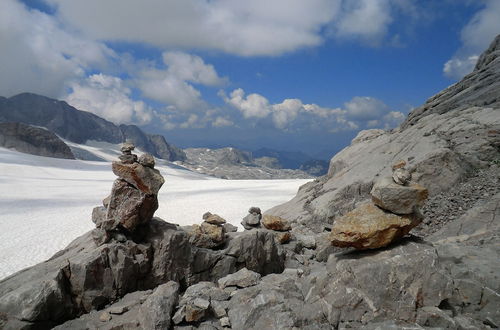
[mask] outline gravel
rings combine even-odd
[[[492,163],[490,167],[483,169],[479,169],[473,172],[455,187],[452,187],[449,191],[432,196],[427,201],[421,211],[425,217],[422,223],[417,227],[412,230],[412,234],[422,237],[425,237],[437,231],[448,223],[457,219],[477,204],[487,201],[492,196],[500,192],[500,165]]]

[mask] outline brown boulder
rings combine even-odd
[[[213,248],[218,246],[225,242],[225,232],[223,227],[204,222],[200,225],[192,225],[188,230],[190,237],[190,243],[196,246],[204,248]]]
[[[398,215],[387,212],[376,206],[370,203],[365,203],[340,218],[336,219],[329,237],[332,245],[340,247],[353,247],[357,249],[373,249],[383,247],[402,237],[421,222],[422,218],[420,214],[402,215]]]
[[[222,225],[226,223],[226,220],[216,214],[211,214],[205,218],[204,219],[207,223],[215,225]]]
[[[153,194],[156,195],[161,187],[165,181],[163,177],[158,170],[148,167],[146,167],[138,163],[128,164],[124,164],[120,162],[113,162],[112,167],[113,173],[122,179],[126,181],[138,189],[142,192],[149,195]]]
[[[263,224],[265,228],[272,230],[279,231],[287,231],[291,229],[291,227],[286,220],[280,217],[276,216],[268,215],[264,215],[263,217],[262,224]]]

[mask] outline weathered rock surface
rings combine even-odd
[[[0,147],[12,148],[20,152],[41,156],[57,158],[71,159],[75,159],[75,158],[70,148],[58,137],[53,133],[45,129],[20,123],[0,123]]]
[[[17,324],[27,328],[51,327],[94,309],[100,310],[108,304],[133,291],[149,289],[172,280],[180,283],[181,287],[186,287],[201,281],[215,281],[244,267],[263,274],[283,271],[284,255],[271,232],[254,231],[236,234],[227,244],[227,248],[216,251],[197,248],[189,243],[189,236],[187,232],[175,226],[158,219],[153,219],[135,230],[135,242],[127,239],[123,244],[114,240],[97,247],[90,232],[75,240],[64,250],[58,253],[49,260],[20,272],[0,281],[0,326],[8,327]]]
[[[262,225],[266,228],[271,230],[280,231],[287,231],[291,229],[291,227],[286,220],[277,216],[265,215],[263,216]]]
[[[261,277],[261,274],[249,270],[243,267],[241,270],[232,274],[226,276],[218,280],[218,283],[221,288],[223,288],[231,286],[235,286],[241,288],[252,286],[257,284]]]
[[[386,177],[377,181],[370,192],[374,203],[385,210],[398,214],[410,214],[416,211],[418,207],[422,206],[428,197],[428,193],[427,189],[415,183],[410,183],[407,185],[402,185],[395,183],[391,177]]]
[[[148,167],[143,166],[138,163],[129,164],[125,164],[118,162],[113,162],[112,167],[113,173],[120,178],[124,180],[138,189],[145,194],[152,195],[156,195],[161,187],[165,181],[158,170]]]
[[[225,232],[224,227],[211,224],[207,222],[204,222],[200,225],[193,225],[188,228],[187,229],[190,235],[190,243],[196,246],[206,248],[214,248],[219,246],[224,243],[225,239]]]
[[[398,215],[385,211],[370,203],[365,203],[341,217],[336,219],[330,234],[330,240],[334,246],[345,247],[354,247],[358,249],[373,249],[383,247],[404,236],[414,227],[422,221],[420,214]]]

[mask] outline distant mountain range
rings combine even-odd
[[[0,123],[5,123],[3,138],[0,133],[0,146],[14,148],[20,151],[34,154],[61,158],[75,158],[87,160],[102,160],[77,145],[94,141],[118,144],[127,140],[132,142],[141,150],[168,161],[174,161],[194,171],[223,178],[238,179],[264,179],[307,178],[326,174],[329,162],[313,159],[305,153],[281,151],[265,148],[252,152],[229,148],[212,149],[200,148],[191,148],[183,150],[167,142],[162,135],[148,134],[135,125],[117,125],[89,112],[79,110],[62,101],[30,93],[23,93],[9,98],[0,97]],[[64,142],[57,137],[72,142],[67,149],[63,148]],[[65,149],[63,157],[61,151]]]
[[[15,122],[44,127],[55,133],[62,138],[77,143],[82,144],[90,140],[107,142],[116,144],[129,140],[142,150],[169,161],[182,160],[186,159],[185,153],[180,149],[166,142],[164,136],[147,134],[135,125],[116,125],[94,114],[76,109],[65,102],[30,93],[24,93],[8,98],[0,97],[0,122]]]

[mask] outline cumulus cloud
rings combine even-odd
[[[496,0],[488,0],[484,2],[484,7],[476,13],[461,31],[461,38],[462,44],[460,48],[453,57],[444,64],[443,71],[446,76],[453,79],[459,79],[472,71],[481,52],[485,50],[493,39],[500,31],[500,1]]]
[[[219,116],[212,122],[212,126],[215,127],[225,127],[234,126],[234,122],[233,121],[229,119],[224,117]]]
[[[0,44],[2,49],[0,53],[0,95],[9,96],[22,92],[29,91],[55,97],[60,96],[69,80],[82,77],[89,68],[97,68],[106,66],[107,62],[115,56],[114,52],[103,44],[64,30],[53,17],[34,9],[29,9],[19,2],[12,0],[1,0],[0,5]]]
[[[97,0],[77,1],[47,0],[50,4],[54,5],[60,18],[77,29],[83,31],[90,37],[102,40],[118,40],[134,42],[145,42],[162,48],[171,47],[189,49],[212,49],[240,55],[277,55],[303,47],[316,46],[323,41],[319,33],[322,27],[332,19],[334,8],[331,0],[278,0],[270,2],[266,0],[243,1],[221,0],[208,1],[204,0],[149,0],[145,1],[125,0],[113,0],[103,1]]]
[[[246,95],[242,88],[232,91],[228,97],[224,91],[219,92],[220,97],[229,105],[240,111],[244,118],[250,120],[263,120],[270,119],[275,127],[282,130],[323,129],[333,132],[358,129],[362,127],[376,127],[391,128],[397,126],[405,117],[402,112],[392,111],[383,101],[370,97],[355,97],[344,104],[345,108],[332,108],[322,107],[316,104],[305,104],[299,99],[286,99],[279,103],[271,104],[266,97],[255,93]]]
[[[205,63],[201,57],[181,52],[164,52],[162,56],[166,69],[150,68],[143,69],[138,73],[138,77],[134,79],[136,85],[142,92],[144,96],[170,105],[180,110],[192,110],[204,106],[200,91],[195,88],[191,83],[196,83],[208,86],[219,86],[225,83],[228,79],[219,76],[213,66]]]
[[[384,113],[388,111],[389,107],[385,103],[380,100],[370,97],[360,97],[358,96],[345,103],[346,115],[350,118],[357,120],[363,120],[361,121],[372,120],[378,118]]]
[[[123,82],[120,78],[99,74],[93,74],[84,81],[79,83],[74,83],[71,85],[72,91],[66,98],[67,102],[76,108],[93,113],[117,124],[130,123],[139,125],[149,123],[152,119],[154,114],[151,108],[141,101],[135,101],[130,98],[131,90],[125,86]]]

